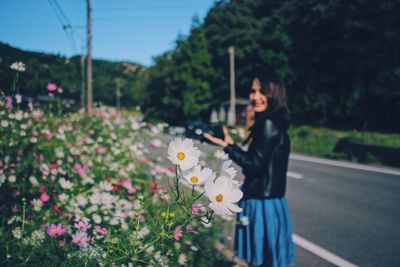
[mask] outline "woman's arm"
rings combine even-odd
[[[252,148],[248,151],[243,151],[240,147],[235,144],[228,145],[223,149],[235,163],[242,167],[244,172],[257,174],[261,173],[267,169],[268,165],[267,159],[268,160],[279,138],[279,131],[273,121],[266,119],[264,127],[262,133],[256,134],[254,135],[252,143]]]

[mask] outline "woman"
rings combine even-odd
[[[263,82],[259,78],[255,78],[252,83],[252,87],[249,94],[250,103],[255,111],[255,121],[250,130],[250,134],[244,143],[250,142],[248,150],[244,151],[235,144],[224,127],[225,136],[223,140],[205,133],[205,137],[215,144],[222,146],[231,159],[241,167],[245,178],[242,188],[244,196],[239,205],[243,208],[243,212],[238,214],[238,222],[244,222],[237,226],[236,231],[235,249],[238,257],[244,259],[252,266],[263,266],[282,267],[295,263],[291,224],[288,206],[285,198],[286,184],[286,175],[290,150],[290,140],[287,133],[288,125],[288,111],[285,90],[282,84],[276,79],[270,79],[268,83]]]

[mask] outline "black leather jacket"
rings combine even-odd
[[[254,198],[281,198],[285,196],[286,186],[286,179],[290,149],[290,140],[287,131],[288,125],[287,121],[280,116],[270,116],[257,123],[252,130],[252,140],[247,151],[243,151],[240,147],[235,144],[227,146],[224,150],[234,162],[241,166],[245,179],[241,189],[244,194],[243,199]]]

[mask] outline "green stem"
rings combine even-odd
[[[23,212],[22,217],[23,215],[22,222],[22,232],[21,230],[22,234],[24,232],[24,228],[26,221],[26,199],[24,198],[22,199],[23,205]]]
[[[14,95],[16,93],[16,89],[17,89],[16,86],[18,81],[19,73],[17,70],[14,80],[13,85],[13,91],[12,91]],[[17,93],[18,93],[19,90],[17,90]]]
[[[180,197],[179,183],[178,168],[179,168],[177,164],[176,166],[176,172],[175,181],[175,185],[177,193],[177,199],[181,198]]]

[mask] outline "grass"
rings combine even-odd
[[[310,155],[321,156],[331,155],[333,153],[333,149],[339,139],[346,137],[352,140],[368,144],[373,144],[391,147],[400,148],[400,134],[388,134],[372,132],[347,131],[337,130],[322,127],[302,126],[294,126],[289,129],[289,134],[292,141],[292,149],[293,151]]]
[[[140,110],[138,110],[135,108],[122,108],[121,111],[121,115],[124,117],[128,117],[133,116],[135,117],[141,115],[141,114]]]
[[[335,159],[343,159],[355,161],[357,160],[348,155],[334,152],[334,147],[340,139],[346,137],[353,141],[357,141],[362,143],[386,146],[396,148],[400,148],[400,134],[389,134],[374,132],[363,132],[352,130],[337,130],[324,127],[319,127],[304,125],[299,126],[291,126],[289,130],[289,135],[291,139],[291,148],[292,152],[313,156]],[[379,164],[379,161],[372,156],[367,163]],[[239,141],[238,135],[234,137],[235,141]]]
[[[293,152],[295,152],[312,156],[316,156],[334,158],[342,158],[341,155],[336,155],[333,150],[338,140],[344,137],[348,137],[348,133],[344,131],[333,130],[321,127],[301,126],[296,127],[291,127],[289,130],[289,135],[290,135],[292,144],[291,148]]]

